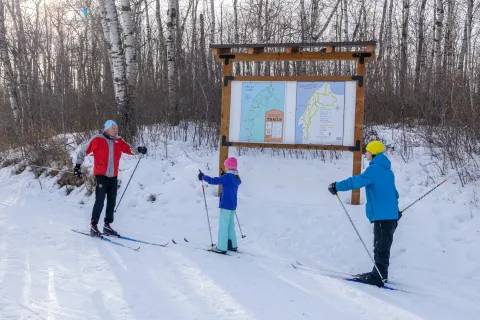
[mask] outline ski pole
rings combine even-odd
[[[211,229],[209,218],[208,209],[207,205],[205,192],[204,187],[203,181],[202,183],[202,188],[204,200],[205,207],[207,218],[209,230],[211,242],[211,247],[213,248],[214,245],[213,242],[212,234]]]
[[[386,281],[379,270],[374,260],[365,244],[365,243],[362,238],[354,224],[343,203],[338,194],[337,192],[336,196],[340,203],[344,211],[357,234],[365,249],[367,253],[372,261],[374,265],[376,270],[380,276],[381,279],[384,284]]]
[[[139,159],[135,167],[133,172],[132,173],[123,193],[116,208],[115,208],[114,212],[116,212],[120,204],[127,189],[134,174],[141,160],[143,155],[144,154],[140,155]]]
[[[447,181],[447,179],[445,179],[429,191],[423,195],[415,201],[399,212],[402,213],[424,198],[426,196],[429,194],[441,185]]]
[[[242,239],[243,238],[247,237],[245,236],[247,235],[243,235],[239,221],[238,216],[235,212],[236,220],[237,218],[237,223],[239,227]]]

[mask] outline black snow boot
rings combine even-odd
[[[355,275],[355,278],[364,277],[370,274],[372,272],[370,271],[371,272],[362,273]]]
[[[117,231],[114,230],[110,225],[110,224],[105,222],[104,225],[103,229],[103,233],[107,235],[117,236],[118,237],[120,236]]]
[[[384,285],[383,281],[382,280],[379,275],[372,272],[365,274],[364,276],[356,277],[354,279],[359,282],[367,284],[374,285],[379,287],[383,287]]]
[[[98,229],[97,224],[91,223],[90,235],[93,237],[100,237],[101,235],[101,234]]]
[[[235,247],[234,249],[232,246],[232,242],[229,238],[228,243],[228,250],[231,251],[237,252],[237,248]]]

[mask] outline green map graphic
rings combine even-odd
[[[308,144],[312,143],[319,144],[341,144],[343,140],[343,118],[345,94],[345,82],[297,82],[296,110],[295,114],[296,120],[295,143],[300,144]]]
[[[285,104],[285,82],[243,82],[242,86],[240,136],[240,141],[249,142],[264,142],[265,120],[265,113],[273,109],[274,109],[284,112]]]
[[[321,107],[333,107],[338,100],[331,91],[327,91],[328,87],[327,83],[322,89],[313,93],[310,97],[308,101],[307,106],[305,110],[300,119],[303,124],[304,128],[304,139],[309,139],[309,132],[313,117],[320,111]]]

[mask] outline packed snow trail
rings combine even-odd
[[[292,268],[291,263],[297,260],[312,268],[322,268],[349,273],[364,272],[371,269],[371,263],[338,203],[326,190],[329,183],[349,175],[351,166],[349,154],[345,152],[345,158],[332,163],[310,160],[274,158],[264,155],[239,157],[239,169],[242,181],[237,212],[246,238],[242,240],[238,232],[239,249],[251,254],[224,256],[171,243],[166,247],[145,245],[137,252],[71,232],[71,229],[87,230],[94,198],[84,196],[85,190],[76,190],[68,196],[55,185],[54,179],[42,177],[39,183],[28,170],[19,175],[11,175],[11,168],[0,169],[0,319],[209,319],[256,319],[454,319],[476,318],[480,310],[480,260],[478,255],[479,219],[466,214],[456,186],[450,184],[407,211],[399,224],[392,249],[390,280],[411,293],[384,290],[362,284],[348,282]],[[187,238],[192,246],[210,245],[201,187],[196,177],[199,168],[212,175],[218,158],[216,153],[196,158],[196,163],[169,145],[172,160],[143,159],[115,216],[114,226],[124,236],[158,243]],[[429,189],[419,183],[421,170],[414,165],[399,169],[401,161],[394,162],[402,205]],[[368,247],[372,240],[372,227],[366,220],[363,206],[346,206]],[[209,186],[206,190],[214,240],[218,225],[218,199],[215,195],[216,188]],[[128,157],[122,160],[120,178],[126,182],[137,161]],[[158,197],[152,204],[147,201],[152,193]],[[341,197],[347,204],[349,195],[342,192]],[[129,241],[112,238],[125,244],[134,245]]]
[[[2,235],[1,248],[2,264],[0,268],[2,304],[0,315],[2,319],[32,319],[36,318],[53,319],[268,319],[273,317],[279,319],[313,318],[320,313],[331,318],[342,317],[351,318],[359,316],[358,311],[350,309],[348,300],[338,301],[338,295],[324,294],[319,288],[312,290],[298,284],[295,272],[277,271],[267,266],[257,265],[247,258],[226,257],[206,252],[183,250],[178,245],[175,249],[142,247],[142,252],[137,254],[91,238],[72,235],[69,229],[72,225],[85,224],[81,211],[63,203],[55,204],[56,210],[51,210],[52,202],[29,197],[23,180],[10,188],[12,193],[2,201],[1,216]],[[363,313],[371,319],[370,308],[362,305]],[[385,313],[393,312],[397,308],[384,304]],[[318,279],[319,284],[326,280]]]

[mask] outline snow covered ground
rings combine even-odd
[[[94,197],[85,197],[85,189],[79,188],[66,197],[65,188],[59,189],[53,178],[41,177],[39,182],[29,170],[13,176],[10,168],[0,169],[0,319],[204,319],[209,320],[226,319],[476,319],[480,311],[480,211],[470,204],[477,183],[463,188],[451,179],[405,213],[394,236],[389,279],[408,292],[385,290],[292,268],[291,262],[298,261],[310,267],[354,273],[370,271],[372,265],[339,203],[326,189],[329,183],[348,177],[351,172],[351,154],[343,153],[340,160],[296,159],[249,152],[239,157],[239,170],[243,183],[240,187],[238,215],[245,238],[241,239],[238,228],[239,249],[251,254],[223,256],[192,248],[210,244],[201,185],[197,178],[198,169],[214,176],[218,163],[218,153],[206,150],[194,151],[188,144],[170,141],[168,159],[161,159],[162,149],[156,150],[156,156],[142,159],[115,217],[114,227],[127,236],[154,242],[170,242],[166,248],[145,245],[137,252],[71,232],[72,228],[88,230]],[[434,186],[421,165],[431,161],[420,148],[415,150],[414,161],[405,165],[399,155],[390,152],[402,209]],[[351,216],[370,249],[373,241],[372,226],[365,217],[364,206],[347,206]],[[206,190],[210,220],[215,242],[218,222],[216,188],[209,186]],[[121,163],[119,198],[137,161],[135,157],[124,156]],[[349,204],[351,193],[341,193],[342,199]],[[156,202],[147,201],[152,194],[156,196]],[[118,240],[130,246],[136,243]],[[433,177],[440,183],[442,177]],[[183,242],[185,236],[191,244]]]

